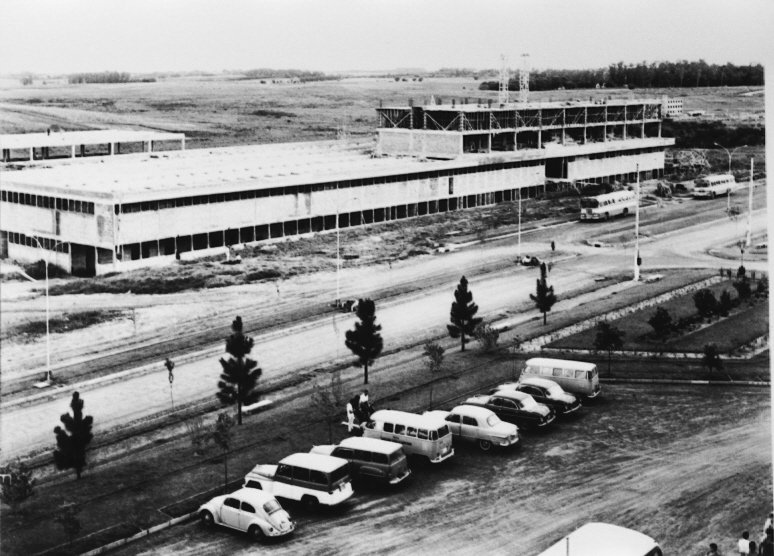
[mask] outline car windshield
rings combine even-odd
[[[596,208],[600,205],[597,199],[588,197],[585,197],[581,198],[580,203],[582,208]]]
[[[272,499],[268,501],[263,505],[263,509],[269,516],[277,512],[282,510],[282,508],[276,499]]]
[[[438,438],[442,438],[450,434],[448,426],[444,425],[438,429]]]
[[[538,408],[538,404],[531,395],[526,395],[521,401],[524,409],[529,410],[534,410]]]
[[[500,423],[502,421],[497,417],[498,416],[493,414],[488,417],[486,421],[487,423],[490,427],[494,427]]]

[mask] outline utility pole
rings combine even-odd
[[[731,163],[733,154],[739,149],[743,148],[747,146],[746,144],[741,146],[736,147],[730,151],[728,149],[716,142],[712,144],[723,149],[727,153],[728,157],[728,174],[731,175]],[[727,212],[730,216],[731,212],[731,192],[729,191],[727,198]]]
[[[340,258],[340,229],[339,222],[340,218],[339,211],[339,193],[338,180],[336,183],[336,299],[335,303],[338,305],[340,302],[340,269],[341,265]]]
[[[635,215],[635,245],[634,268],[634,274],[633,281],[640,281],[640,271],[639,267],[641,261],[639,251],[639,217],[640,195],[640,181],[639,164],[637,164],[636,200]]]
[[[521,188],[519,188],[518,209],[518,230],[517,234],[518,240],[518,246],[517,255],[520,264],[521,262],[521,214],[522,210],[521,207],[521,203],[522,197]]]
[[[753,179],[754,165],[754,158],[751,157],[750,162],[750,170],[749,193],[748,219],[747,224],[747,230],[746,235],[745,246],[749,248],[751,244],[752,222],[753,199],[754,183]]]
[[[46,377],[45,382],[50,384],[53,380],[53,376],[51,370],[50,326],[50,309],[49,286],[49,275],[48,268],[50,264],[50,260],[48,250],[43,247],[36,236],[31,236],[38,246],[45,254],[44,266],[45,276],[46,317]],[[57,247],[67,242],[63,241],[59,241],[54,243],[50,248],[56,252]]]

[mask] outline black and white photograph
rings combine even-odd
[[[767,111],[774,97],[764,78],[774,59],[774,3],[764,0],[3,0],[0,14],[0,554],[11,556],[247,555],[774,556],[774,512],[768,232]]]

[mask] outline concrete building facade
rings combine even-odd
[[[479,128],[423,129],[393,126],[395,117],[402,118],[396,109],[381,109],[376,149],[372,142],[325,141],[131,154],[79,161],[50,168],[4,171],[0,193],[0,255],[21,261],[50,260],[73,274],[90,275],[170,263],[182,259],[222,252],[231,246],[499,203],[541,194],[547,180],[634,180],[638,164],[642,177],[655,177],[663,171],[664,149],[674,141],[660,137],[660,120],[647,103],[621,105],[621,119],[604,119],[604,125],[581,127],[567,121],[569,108],[548,106],[555,124],[526,129]],[[465,108],[465,119],[492,122],[489,107]],[[608,108],[592,105],[576,108],[571,115],[605,114]],[[536,108],[538,121],[544,121],[543,107]],[[416,107],[409,107],[408,117],[418,114]],[[521,107],[508,109],[518,118]],[[435,105],[426,114],[435,120]]]

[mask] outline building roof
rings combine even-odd
[[[120,203],[165,199],[205,194],[222,193],[388,176],[518,161],[540,160],[553,156],[570,156],[609,151],[672,145],[674,138],[647,138],[563,146],[549,144],[545,149],[462,155],[452,160],[425,160],[415,157],[373,156],[373,142],[318,141],[128,154],[117,157],[95,157],[70,163],[58,163],[45,168],[34,168],[2,172],[2,188],[19,188],[30,192]],[[443,133],[418,130],[390,129],[389,133]]]
[[[109,130],[67,131],[61,132],[57,131],[49,133],[44,132],[19,134],[0,134],[0,149],[24,149],[46,147],[69,147],[75,145],[85,145],[150,141],[182,141],[185,137],[184,133],[112,129]]]

